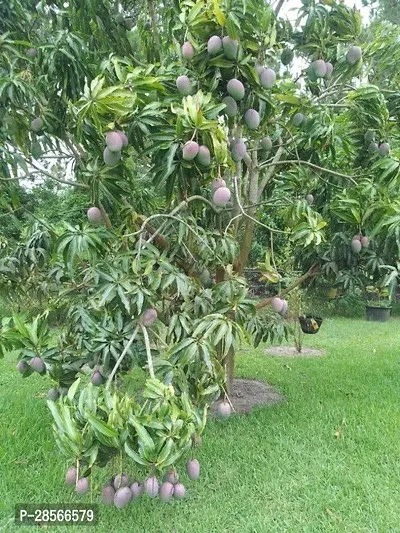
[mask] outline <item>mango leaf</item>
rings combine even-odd
[[[214,0],[214,12],[219,25],[223,27],[226,23],[226,18],[223,12],[221,11],[220,6],[220,1],[218,0]]]
[[[79,386],[81,379],[82,378],[78,378],[70,387],[67,395],[68,399],[72,402],[75,396],[77,390]]]
[[[100,419],[88,412],[86,416],[89,422],[93,427],[95,430],[104,435],[108,437],[116,437],[118,436],[118,432],[113,428]]]
[[[154,441],[153,440],[148,432],[143,425],[141,425],[133,416],[129,418],[129,420],[130,424],[134,427],[137,433],[139,439],[143,445],[146,449],[154,451],[155,447]]]
[[[48,400],[47,404],[52,414],[54,420],[59,430],[62,434],[65,430],[64,423],[62,419],[58,410],[58,406],[52,401]]]
[[[174,443],[172,439],[168,438],[165,443],[157,459],[157,466],[162,467],[164,462],[167,461],[168,457],[170,456],[172,451],[174,447]]]
[[[135,462],[144,466],[148,466],[151,464],[150,462],[145,460],[130,447],[127,442],[125,442],[124,447],[124,448],[126,452]]]
[[[280,101],[286,103],[292,104],[298,106],[302,105],[301,104],[301,99],[298,97],[293,95],[279,94],[275,94],[274,97],[275,98]]]

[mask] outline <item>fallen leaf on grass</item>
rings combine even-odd
[[[343,427],[345,420],[344,418],[341,423],[334,433],[334,437],[337,439],[343,438]]]
[[[334,513],[330,508],[326,508],[326,511],[328,515],[332,518],[337,521],[342,521],[342,517],[339,515]]]

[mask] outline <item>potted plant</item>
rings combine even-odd
[[[366,306],[366,315],[368,321],[373,321],[386,322],[390,318],[392,307],[392,303],[391,294],[388,286],[384,286],[377,284],[379,285],[368,285],[365,289],[365,296],[367,301]]]

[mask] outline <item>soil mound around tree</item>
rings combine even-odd
[[[278,357],[292,357],[296,358],[319,357],[326,355],[326,351],[319,349],[307,348],[303,348],[301,352],[299,353],[294,346],[277,346],[275,347],[271,347],[266,350],[267,355]]]
[[[285,401],[285,397],[270,384],[257,380],[237,378],[233,380],[233,386],[229,398],[235,410],[234,414],[247,414],[255,407],[269,405],[273,405]],[[218,402],[212,406],[211,411],[214,416],[216,414]]]

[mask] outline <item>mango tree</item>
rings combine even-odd
[[[287,307],[283,296],[304,282],[322,276],[347,285],[362,269],[377,273],[382,263],[390,264],[398,252],[398,202],[393,199],[398,189],[396,90],[382,81],[399,53],[393,45],[390,58],[386,53],[379,28],[363,35],[360,13],[337,2],[304,2],[295,27],[279,17],[284,1],[274,9],[265,1],[194,1],[163,3],[147,0],[135,12],[126,6],[112,9],[107,1],[93,0],[83,9],[80,2],[72,0],[66,5],[56,2],[26,10],[17,2],[13,10],[2,6],[0,102],[1,106],[1,183],[4,205],[11,213],[20,208],[15,183],[44,176],[89,194],[88,225],[57,228],[49,225],[33,240],[31,234],[19,262],[8,248],[1,261],[1,283],[22,290],[28,268],[47,292],[49,307],[33,320],[19,313],[3,320],[1,346],[20,350],[18,369],[25,378],[33,372],[50,375],[57,385],[48,393],[57,444],[72,463],[65,480],[80,494],[88,492],[91,469],[113,462],[116,475],[103,491],[103,500],[120,508],[145,491],[150,497],[183,498],[185,490],[174,467],[189,450],[188,477],[197,479],[200,467],[194,456],[211,405],[217,401],[220,416],[230,415],[235,352],[244,340],[257,345],[281,329]],[[275,296],[257,302],[249,298],[244,272],[257,225],[270,237],[261,271]],[[286,287],[276,266],[274,238],[287,239],[302,275]],[[64,312],[63,332],[55,338],[47,320],[55,310]],[[133,484],[125,473],[132,460],[137,470]],[[159,488],[160,474],[168,476]]]

